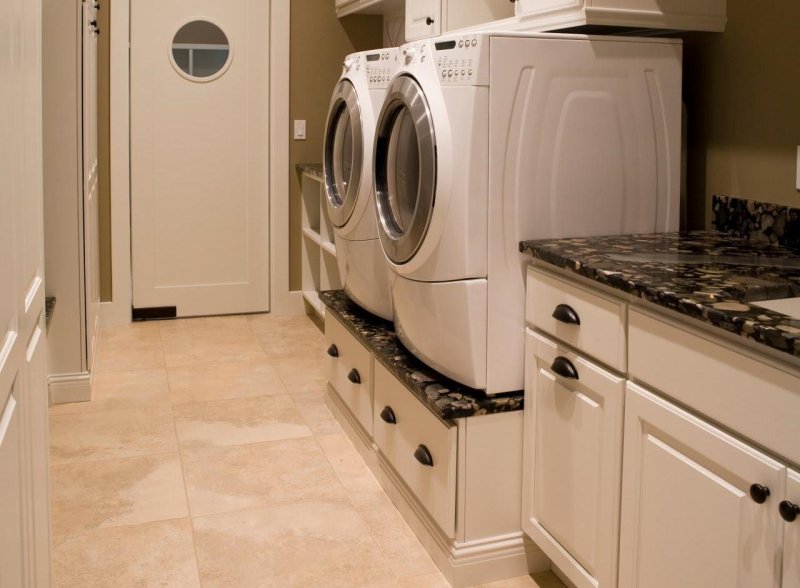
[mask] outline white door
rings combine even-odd
[[[748,588],[779,588],[780,568],[783,529],[778,507],[785,493],[786,467],[716,428],[633,384],[628,384],[626,401],[620,536],[619,588],[704,588],[715,587]]]
[[[98,94],[97,79],[97,8],[93,2],[83,2],[82,72],[83,94],[82,102],[83,176],[84,269],[86,320],[87,370],[91,371],[93,362],[96,340],[99,324],[99,229],[98,190],[99,186],[98,169],[97,132],[97,98]]]
[[[170,313],[169,307],[175,307],[176,316],[188,316],[268,311],[268,224],[269,2],[258,0],[139,0],[131,3],[131,147],[133,308],[168,307],[154,313]]]
[[[781,513],[785,521],[784,540],[782,588],[800,588],[800,510],[800,473],[789,469],[787,484],[786,502],[781,504]]]
[[[578,587],[608,588],[616,585],[619,510],[619,490],[621,474],[623,406],[625,391],[625,380],[600,368],[577,354],[567,351],[541,335],[528,331],[526,346],[525,421],[523,512],[522,528]]]

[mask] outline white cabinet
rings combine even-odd
[[[781,464],[679,408],[633,384],[629,384],[626,406],[620,549],[620,588],[655,588],[727,586],[780,586],[780,580],[776,562],[780,560],[782,545],[782,525],[777,506],[785,494],[786,468]]]
[[[530,330],[527,334],[526,355],[525,418],[523,506],[523,528],[577,587],[616,587],[617,552],[622,444],[622,425],[625,379],[596,366],[591,361]]]
[[[324,319],[325,309],[319,298],[320,291],[342,288],[334,241],[334,229],[327,212],[325,189],[322,172],[314,166],[301,165],[301,192],[302,196],[301,209],[302,244],[301,250],[302,290],[304,299],[308,306],[322,318]]]
[[[784,540],[782,588],[800,588],[800,472],[789,470],[787,480],[787,488],[784,502],[779,505],[780,512],[784,520]]]
[[[0,528],[0,586],[23,586],[25,576],[24,563],[25,525],[23,498],[23,488],[24,476],[19,401],[19,389],[15,386],[8,395],[0,396],[5,399],[4,406],[0,407],[0,520],[2,524]]]
[[[435,36],[439,35],[442,30],[441,22],[442,2],[445,0],[406,0],[405,17],[405,35],[406,41],[411,41]]]
[[[373,431],[373,400],[372,396],[373,362],[370,352],[353,337],[337,319],[326,315],[325,320],[325,334],[328,345],[327,352],[329,365],[328,372],[328,380],[337,391],[342,399],[364,429],[371,435]]]
[[[714,31],[723,31],[726,23],[726,0],[516,0],[516,15],[520,18],[520,22],[526,30],[546,31],[588,25],[606,25],[639,28]]]
[[[406,0],[405,13],[406,24],[405,29],[406,42],[436,36],[449,31],[483,25],[513,16],[514,12],[513,4],[507,0]]]

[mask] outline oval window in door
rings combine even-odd
[[[228,38],[224,31],[217,25],[207,20],[198,19],[186,23],[181,26],[172,39],[170,56],[174,67],[185,77],[194,81],[210,81],[221,76],[230,64],[232,57],[232,52]]]
[[[348,80],[341,80],[337,86],[332,97],[331,106],[326,127],[323,164],[329,217],[336,227],[342,227],[347,223],[354,209],[359,192],[362,169],[363,145],[361,113],[355,89]]]

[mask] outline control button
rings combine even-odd
[[[477,41],[476,39],[472,39],[471,43],[472,47],[475,47],[477,45]]]
[[[442,77],[445,78],[446,76],[446,71],[444,70],[442,70]]]
[[[462,76],[466,75],[465,74],[465,70],[462,70],[461,73]]]
[[[458,44],[459,48],[463,47],[464,45],[464,44],[463,40],[459,40]]]
[[[422,55],[421,60],[421,62],[425,62],[426,58],[426,55]]]
[[[468,71],[469,76],[472,76],[473,71],[470,68]]]
[[[453,72],[452,70],[448,70],[448,77],[452,77],[453,76]]]

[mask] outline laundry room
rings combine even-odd
[[[800,45],[796,42],[800,5],[786,0],[767,6],[741,0],[297,0],[7,0],[0,11],[0,132],[0,490],[0,587],[207,586],[265,587],[546,588],[800,587]]]

